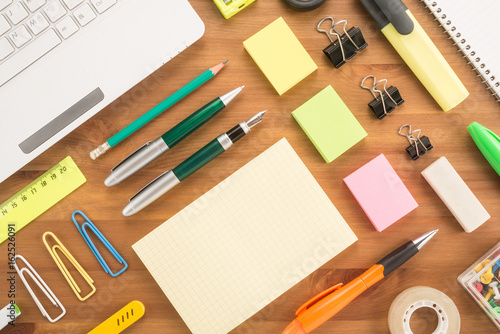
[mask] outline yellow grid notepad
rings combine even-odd
[[[287,141],[283,139],[274,145],[136,243],[133,248],[192,332],[196,334],[220,334],[229,332],[357,240],[353,232]]]
[[[283,18],[280,17],[244,42],[244,47],[279,94],[283,94],[317,69],[317,66],[300,42],[286,23]]]

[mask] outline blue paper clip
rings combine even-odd
[[[72,213],[72,219],[82,236],[107,274],[108,272],[112,277],[116,277],[125,271],[128,267],[128,265],[125,261],[120,255],[107,240],[103,235],[97,228],[87,217],[83,212],[78,210]],[[124,267],[117,273],[113,273],[99,252],[90,238],[84,227],[88,226],[107,248],[119,263],[123,263]],[[78,213],[86,220],[80,227],[75,217]]]

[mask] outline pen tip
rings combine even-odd
[[[249,128],[251,128],[262,121],[263,119],[263,117],[267,111],[267,110],[260,112],[256,114],[249,119],[246,123]]]
[[[264,116],[267,112],[267,110],[263,110],[265,111],[261,111],[261,112],[257,114],[260,118],[264,118]]]
[[[220,99],[224,104],[226,106],[242,91],[242,87],[238,87],[227,93],[222,96],[219,97]]]
[[[419,250],[437,233],[438,229],[431,231],[421,236],[416,239],[412,240],[415,245],[418,249]]]

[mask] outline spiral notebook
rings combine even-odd
[[[328,261],[357,240],[355,235],[304,164],[287,141],[282,139],[250,162],[136,243],[133,248],[191,331],[196,334],[224,334],[229,332]]]
[[[466,59],[481,78],[498,102],[500,102],[500,62],[498,56],[500,50],[497,39],[495,37],[500,28],[500,1],[496,0],[483,0],[479,1],[459,0],[421,0],[436,18]]]

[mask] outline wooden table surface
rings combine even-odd
[[[131,245],[283,137],[286,137],[358,237],[357,242],[235,329],[232,333],[279,333],[293,319],[295,310],[311,297],[338,282],[351,280],[395,248],[411,239],[433,229],[441,229],[435,238],[415,257],[353,302],[313,333],[388,333],[387,317],[391,303],[400,292],[414,286],[429,286],[440,290],[452,298],[460,311],[462,333],[495,333],[496,327],[457,282],[457,277],[499,240],[500,227],[496,225],[500,212],[500,179],[475,146],[465,127],[475,120],[500,133],[499,107],[419,1],[406,0],[408,6],[471,93],[466,101],[448,113],[442,111],[384,37],[358,2],[351,0],[330,0],[317,10],[303,13],[288,9],[281,0],[259,0],[229,20],[225,20],[211,0],[190,0],[193,6],[206,24],[204,37],[5,181],[0,184],[0,202],[4,201],[68,155],[72,156],[86,177],[86,183],[17,234],[16,254],[22,254],[33,264],[67,309],[66,317],[53,325],[43,318],[24,286],[18,278],[16,301],[23,311],[15,326],[1,333],[86,333],[131,300],[142,300],[146,307],[146,314],[127,333],[190,333],[187,327],[132,249]],[[384,153],[419,204],[418,208],[382,233],[376,231],[343,182],[343,178],[380,153]],[[332,85],[368,133],[367,137],[332,163],[326,163],[289,113],[328,85]],[[282,96],[278,95],[244,49],[242,42],[281,15],[320,68]],[[121,212],[129,197],[154,177],[178,164],[211,139],[257,112],[270,109],[264,122],[229,151],[196,173],[168,195],[133,217],[123,218]],[[233,104],[173,150],[144,169],[126,183],[112,188],[106,188],[103,183],[111,167],[144,142],[154,139],[211,99],[241,85],[247,86]],[[465,232],[419,173],[440,156],[446,156],[491,215],[491,219],[471,234]],[[231,60],[218,76],[95,162],[87,156],[92,149],[206,69],[226,59]],[[315,31],[316,23],[327,15],[361,28],[369,46],[340,69],[335,69],[321,51],[329,44],[327,37]],[[41,235],[48,230],[53,231],[68,247],[96,282],[97,293],[85,302],[78,301],[42,244]],[[129,269],[116,279],[105,274],[71,222],[71,213],[78,209],[86,213],[129,263]],[[361,79],[370,73],[399,88],[406,103],[382,121],[375,118],[367,106],[372,97],[359,87]],[[398,128],[408,122],[431,139],[434,149],[414,163],[405,152],[407,140],[397,135]],[[435,314],[423,311],[411,319],[415,333],[431,333],[437,321]],[[7,305],[6,242],[0,245],[2,257],[1,296]]]

